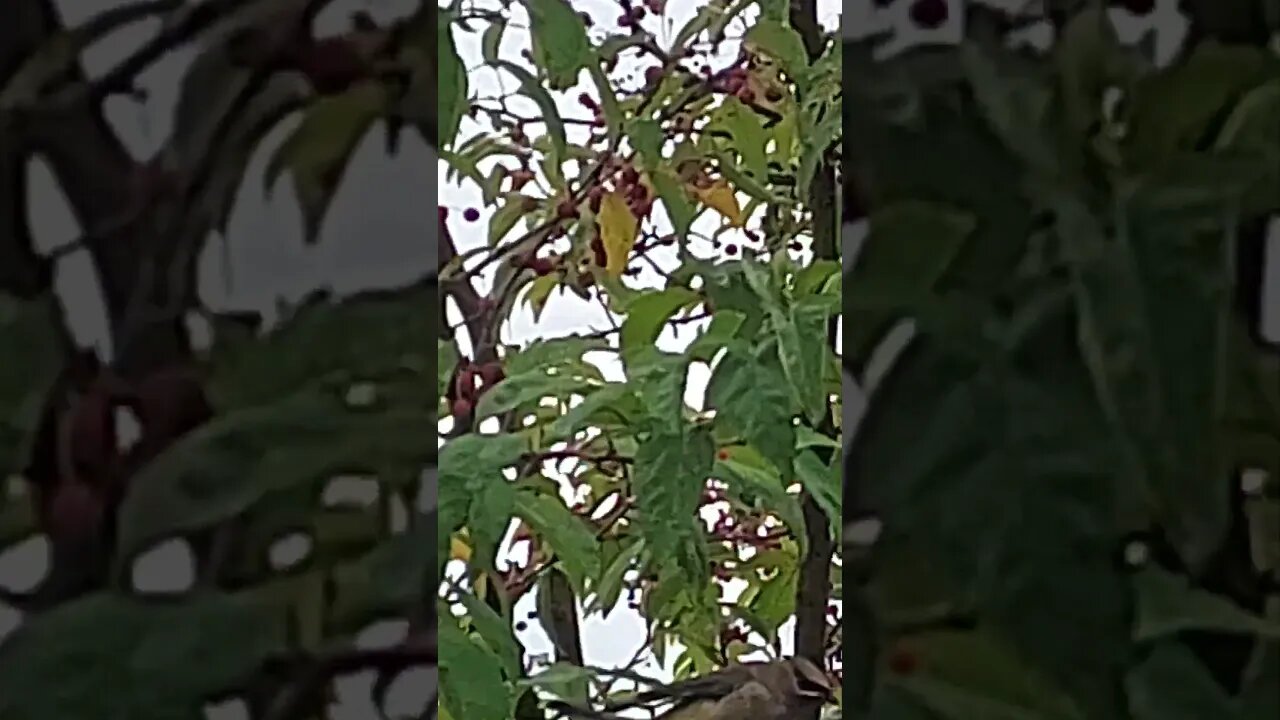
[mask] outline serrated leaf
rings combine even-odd
[[[635,454],[633,486],[641,515],[640,525],[647,543],[656,557],[684,558],[679,550],[691,542],[695,534],[695,517],[704,486],[714,460],[714,446],[709,431],[704,428],[690,429],[683,433],[659,432],[641,442]],[[699,575],[706,573],[703,568],[696,571]],[[696,568],[685,567],[691,574]]]
[[[588,579],[596,577],[600,571],[596,537],[582,519],[572,513],[559,498],[532,491],[523,490],[516,495],[515,513],[550,546],[566,576],[579,596],[583,595]]]

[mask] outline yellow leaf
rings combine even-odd
[[[612,277],[620,277],[625,269],[638,232],[638,221],[629,208],[622,193],[614,190],[603,197],[597,219],[607,260],[606,270]]]
[[[461,560],[465,562],[469,562],[471,557],[472,551],[469,545],[457,535],[451,536],[451,550],[450,555],[452,559]]]
[[[695,186],[690,186],[691,191],[706,205],[714,209],[729,220],[730,224],[737,229],[745,226],[741,208],[738,202],[735,190],[724,178],[717,180],[708,187],[702,188]]]

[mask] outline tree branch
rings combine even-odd
[[[801,563],[797,585],[795,647],[797,656],[805,657],[824,668],[828,633],[826,610],[831,595],[830,574],[835,545],[830,532],[830,521],[810,493],[804,492],[801,499],[808,553]],[[834,260],[838,258],[839,229],[836,201],[835,169],[828,152],[817,169],[807,200],[812,216],[813,249],[816,259]],[[790,14],[791,24],[801,36],[811,61],[821,57],[828,41],[819,23],[816,0],[792,0]],[[829,323],[828,336],[830,347],[834,348],[837,340],[837,325],[834,319]],[[819,430],[833,433],[835,429],[832,420],[827,419]],[[816,707],[810,715],[798,720],[818,720],[820,711]]]

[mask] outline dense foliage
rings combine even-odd
[[[847,687],[846,700],[874,718],[1261,719],[1280,713],[1280,605],[1274,578],[1280,560],[1278,359],[1255,333],[1261,227],[1280,207],[1280,58],[1263,46],[1222,43],[1197,16],[1190,44],[1169,64],[1156,65],[1140,46],[1123,46],[1100,3],[1053,3],[1058,39],[1046,50],[1006,42],[1018,20],[971,5],[963,42],[916,47],[886,59],[873,55],[881,37],[864,37],[845,46],[847,214],[865,217],[866,240],[844,282],[846,367],[871,396],[851,447],[845,487],[851,514],[884,523],[875,545],[848,553],[863,582],[851,589],[846,678],[876,678]],[[885,375],[875,353],[889,332],[909,318],[915,333]]]
[[[840,574],[833,552],[841,531],[839,362],[834,338],[841,298],[833,166],[838,148],[841,45],[786,2],[711,2],[687,9],[688,23],[668,28],[666,2],[620,2],[616,24],[580,13],[567,0],[530,0],[492,8],[458,2],[440,10],[440,142],[451,177],[477,184],[493,208],[484,242],[461,251],[453,238],[471,234],[479,213],[442,209],[441,289],[462,318],[454,337],[441,337],[439,367],[446,442],[440,452],[439,569],[455,561],[443,591],[441,618],[441,717],[471,720],[543,717],[536,700],[545,693],[579,701],[609,692],[613,684],[582,667],[580,615],[610,615],[625,593],[646,621],[649,652],[674,659],[677,674],[703,673],[752,651],[777,654],[781,625],[797,615],[797,651],[838,670]],[[500,341],[502,324],[526,306],[545,321],[565,294],[602,303],[619,320],[614,330],[512,345]],[[514,632],[513,605],[528,593],[537,593],[538,617],[557,646],[556,665],[532,671]],[[484,66],[499,71],[509,91],[495,98],[475,91],[451,47],[461,32],[480,35]],[[705,395],[687,392],[693,365],[710,369]],[[736,602],[726,602],[725,586],[735,580],[745,588]],[[457,134],[463,116],[482,117],[479,129]],[[527,549],[527,561],[508,562],[512,545]],[[618,375],[602,373],[600,357],[621,367]],[[499,50],[506,41],[519,45],[513,60]],[[742,50],[721,58],[722,45]]]

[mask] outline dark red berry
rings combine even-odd
[[[627,28],[632,26],[634,22],[633,17],[629,14],[621,14],[617,20],[617,25],[620,27]]]
[[[579,215],[577,207],[573,202],[567,200],[560,203],[557,207],[557,216],[562,219],[570,219],[575,218]]]
[[[663,68],[659,66],[651,66],[645,70],[645,81],[650,85],[656,85],[662,79],[663,73]]]
[[[465,398],[458,398],[451,405],[452,414],[455,419],[460,419],[470,416],[473,409],[473,405],[471,401]]]
[[[942,25],[948,20],[950,12],[948,0],[916,0],[910,9],[909,13],[911,21],[922,29],[931,30],[936,29]]]
[[[717,458],[722,461],[728,460],[730,456],[729,452],[723,449],[717,452]]]
[[[888,660],[889,669],[896,675],[902,676],[911,675],[918,669],[919,663],[919,659],[917,655],[906,648],[898,647],[893,650]]]
[[[726,253],[731,256],[737,255],[739,249],[737,245],[733,244],[727,244],[724,249]]]
[[[467,208],[464,212],[464,219],[469,222],[473,222],[477,221],[480,217],[480,213],[478,209],[474,208]]]

